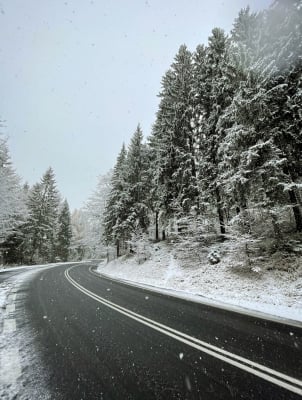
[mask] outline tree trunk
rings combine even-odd
[[[296,224],[296,229],[298,232],[302,232],[302,218],[301,211],[298,204],[296,195],[293,189],[291,190],[289,190],[289,195],[290,201],[292,205],[293,212]]]
[[[251,232],[251,226],[250,221],[249,214],[247,206],[247,203],[245,199],[243,197],[242,201],[241,199],[240,210],[242,214],[243,222],[246,233],[250,234]]]
[[[280,227],[278,223],[278,218],[275,212],[271,211],[270,214],[271,216],[274,233],[276,239],[278,244],[279,245],[282,239],[282,233],[280,229]]]
[[[159,239],[159,222],[158,220],[159,214],[157,210],[155,213],[155,240],[158,241]]]
[[[116,252],[118,258],[120,255],[120,242],[118,239],[116,242]]]
[[[220,195],[219,188],[216,187],[215,191],[216,195],[217,207],[217,211],[219,219],[220,229],[221,234],[225,234],[226,233],[224,220],[223,211],[221,207],[221,199]]]
[[[166,234],[164,229],[162,232],[162,240],[165,240],[166,238]]]

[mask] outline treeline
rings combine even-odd
[[[11,264],[25,264],[44,263],[58,261],[67,261],[69,256],[72,232],[69,207],[66,200],[62,200],[59,192],[56,187],[55,176],[53,170],[49,168],[38,183],[31,188],[26,184],[22,186],[20,180],[12,167],[6,142],[3,138],[0,138],[0,259],[0,263]]]
[[[71,256],[73,260],[92,259],[102,259],[106,254],[106,247],[103,242],[102,239],[104,229],[103,226],[103,216],[108,194],[110,190],[111,170],[107,174],[99,176],[97,186],[82,208],[74,210],[71,216],[72,233],[71,252]]]
[[[104,241],[119,248],[137,234],[153,229],[155,239],[164,238],[170,226],[181,221],[184,227],[189,220],[199,221],[202,229],[217,231],[223,235],[236,225],[237,232],[252,235],[270,235],[281,240],[284,232],[302,231],[301,197],[302,171],[302,1],[277,0],[269,9],[255,14],[248,8],[241,10],[233,25],[233,29],[228,37],[220,28],[214,28],[206,46],[200,45],[192,54],[185,45],[181,46],[171,66],[162,79],[159,106],[151,133],[145,144],[140,126],[135,132],[128,149],[123,145],[114,168],[110,191],[104,215]]]

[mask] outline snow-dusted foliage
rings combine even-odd
[[[111,187],[105,209],[104,216],[104,231],[103,235],[106,245],[112,244],[117,246],[117,255],[119,255],[120,243],[127,239],[127,227],[125,223],[127,216],[127,194],[126,171],[126,165],[127,151],[124,144],[117,158],[111,181]]]
[[[191,207],[197,205],[197,193],[196,168],[194,156],[194,138],[192,124],[191,125],[193,99],[192,95],[193,73],[192,55],[185,45],[182,45],[179,50],[170,68],[163,78],[162,83],[162,89],[159,95],[161,99],[149,143],[153,156],[153,183],[156,194],[157,209],[162,209],[168,217],[175,213],[176,208],[182,213],[187,213]]]
[[[207,45],[200,45],[193,54],[183,44],[162,80],[159,106],[151,134],[143,151],[145,163],[133,151],[133,140],[126,155],[125,149],[115,168],[111,191],[105,214],[105,237],[107,242],[119,246],[120,241],[130,240],[131,234],[140,228],[153,233],[155,241],[176,234],[183,244],[190,234],[195,237],[190,227],[194,218],[201,227],[202,237],[211,226],[211,231],[240,240],[246,254],[258,239],[271,238],[274,242],[269,251],[283,246],[287,233],[302,232],[302,205],[301,198],[302,162],[302,8],[300,2],[276,0],[269,9],[259,13],[252,13],[248,7],[240,11],[229,36],[219,28],[213,28]],[[132,173],[129,168],[130,158],[137,159]]]
[[[56,257],[61,261],[67,261],[69,257],[69,253],[70,249],[72,233],[71,226],[71,217],[69,207],[67,200],[64,200],[61,206],[58,217],[58,224],[57,222],[58,227],[56,239]]]
[[[89,241],[87,234],[89,230],[88,225],[88,217],[87,212],[82,209],[77,209],[72,212],[71,217],[71,224],[72,236],[70,248],[70,258],[76,261],[81,260],[85,258],[90,258],[90,247],[87,246],[87,241]]]
[[[84,227],[85,227],[83,232],[84,236],[82,241],[85,248],[86,255],[90,258],[101,258],[104,254],[106,250],[106,247],[103,241],[104,223],[104,214],[111,186],[110,183],[112,175],[111,170],[107,174],[99,176],[97,186],[95,190],[87,201],[83,210],[86,220]]]
[[[12,166],[9,155],[6,142],[0,135],[0,245],[4,243],[11,236],[16,234],[20,226],[26,217],[26,213],[25,196],[21,186],[21,183]]]
[[[61,204],[60,195],[56,187],[55,175],[51,167],[47,170],[40,181],[31,188],[26,183],[22,188],[20,180],[12,167],[8,152],[6,141],[0,136],[0,262],[12,264],[25,263],[51,262],[57,259],[67,260],[68,256],[71,234],[69,211],[67,201]]]
[[[151,178],[149,174],[149,155],[147,146],[143,142],[143,135],[140,126],[138,126],[132,137],[128,150],[123,146],[117,160],[111,181],[111,188],[106,205],[104,219],[104,226],[103,241],[108,245],[115,245],[117,249],[118,256],[123,248],[127,247],[127,242],[138,228],[146,232],[149,224],[149,210],[150,198]]]
[[[55,261],[56,255],[56,238],[58,226],[58,218],[59,212],[60,196],[56,186],[55,176],[52,168],[49,168],[42,177],[40,182],[34,185],[30,191],[28,197],[28,203],[29,216],[24,226],[24,241],[23,245],[24,249],[25,260],[31,263],[42,262],[51,262]]]

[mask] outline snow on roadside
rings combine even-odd
[[[7,300],[8,295],[10,290],[11,290],[12,284],[13,283],[5,281],[0,283],[0,310],[1,310],[3,310],[6,308]],[[0,311],[0,322],[1,324],[1,320],[2,312]]]
[[[4,271],[20,269],[20,273],[12,276],[0,284],[0,388],[0,398],[4,400],[16,399],[23,400],[31,399],[44,400],[51,400],[51,395],[46,388],[47,374],[37,354],[37,350],[34,346],[34,335],[23,309],[25,297],[26,287],[34,275],[47,268],[52,267],[59,264],[26,267],[20,267],[5,269]],[[11,325],[13,329],[4,329],[6,320],[15,322]]]
[[[139,265],[134,258],[129,256],[124,256],[107,264],[103,263],[99,265],[98,272],[112,277],[149,285],[164,289],[174,290],[186,297],[199,299],[203,298],[228,304],[245,309],[256,311],[278,317],[302,322],[302,263],[290,271],[274,268],[269,263],[264,269],[262,265],[253,270],[241,267],[234,254],[225,255],[220,263],[213,265],[209,263],[205,257],[199,263],[182,259],[179,251],[175,251],[175,248],[161,244],[155,246],[155,251],[152,251],[152,258]]]

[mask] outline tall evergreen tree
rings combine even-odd
[[[302,232],[302,207],[300,187],[300,182],[302,175],[302,162],[301,158],[302,148],[302,138],[301,134],[302,126],[301,104],[302,82],[302,5],[301,1],[286,1],[276,0],[268,12],[267,22],[264,26],[270,55],[270,64],[273,64],[273,71],[266,85],[266,96],[270,111],[267,115],[267,126],[269,126],[269,133],[274,143],[281,151],[285,161],[283,165],[284,179],[280,183],[286,192],[294,214],[297,230]]]
[[[53,262],[55,259],[55,245],[57,228],[57,224],[59,200],[59,193],[57,189],[53,170],[50,167],[43,176],[40,183],[34,185],[29,195],[28,201],[29,217],[25,227],[26,238],[25,245],[29,252],[29,262],[39,261],[48,262]]]
[[[20,227],[24,222],[27,212],[25,204],[25,200],[19,178],[16,174],[12,166],[10,159],[7,145],[5,140],[0,137],[0,244],[6,241],[10,237],[18,232]]]
[[[228,48],[227,38],[222,29],[214,28],[209,39],[209,45],[205,50],[199,46],[195,57],[194,80],[193,90],[195,99],[194,112],[194,127],[199,133],[199,181],[202,203],[206,205],[216,203],[221,233],[225,233],[225,222],[223,210],[223,202],[218,171],[218,147],[225,130],[220,128],[218,121],[223,111],[231,101],[233,93],[233,71],[229,68],[227,46]]]
[[[301,160],[296,155],[301,152],[301,138],[298,120],[292,118],[293,114],[289,105],[295,97],[297,84],[293,85],[293,91],[288,90],[289,86],[287,81],[291,71],[297,71],[297,64],[288,59],[285,65],[284,60],[286,53],[286,41],[291,41],[287,31],[282,33],[282,20],[289,21],[288,8],[283,9],[282,15],[275,12],[275,7],[279,7],[276,1],[275,5],[266,16],[250,14],[248,10],[242,11],[235,23],[233,33],[233,40],[235,45],[231,48],[231,55],[243,72],[241,82],[232,103],[219,122],[229,125],[225,136],[220,145],[222,181],[227,192],[235,198],[239,204],[240,208],[246,207],[247,199],[271,211],[276,204],[288,204],[283,188],[288,192],[289,199],[292,205],[298,231],[302,229],[302,223],[300,207],[297,200],[299,173],[301,177]],[[290,52],[287,57],[292,57],[294,53]]]
[[[127,222],[129,232],[134,232],[137,226],[146,231],[149,223],[149,212],[147,202],[148,195],[150,184],[148,173],[149,169],[148,160],[148,151],[147,147],[143,142],[143,134],[139,124],[131,139],[127,154],[126,167],[126,183],[128,210],[126,224]]]
[[[168,218],[177,212],[180,214],[187,214],[193,206],[195,208],[198,203],[198,194],[196,178],[196,168],[194,156],[194,139],[193,130],[191,125],[192,113],[192,56],[185,45],[182,45],[177,54],[171,67],[162,79],[162,89],[159,95],[161,99],[155,122],[149,142],[155,163],[154,174],[154,181],[158,188],[157,202],[166,214]]]
[[[116,245],[118,256],[120,252],[120,246],[129,236],[128,227],[125,223],[128,214],[127,205],[127,195],[126,172],[126,163],[127,153],[124,143],[117,158],[111,181],[111,188],[106,205],[104,215],[104,231],[103,236],[105,244],[111,244]]]
[[[71,219],[69,207],[67,200],[65,200],[62,205],[58,218],[58,229],[56,241],[56,256],[59,257],[61,261],[67,261],[69,257],[69,253],[71,242],[72,235],[71,224]]]

